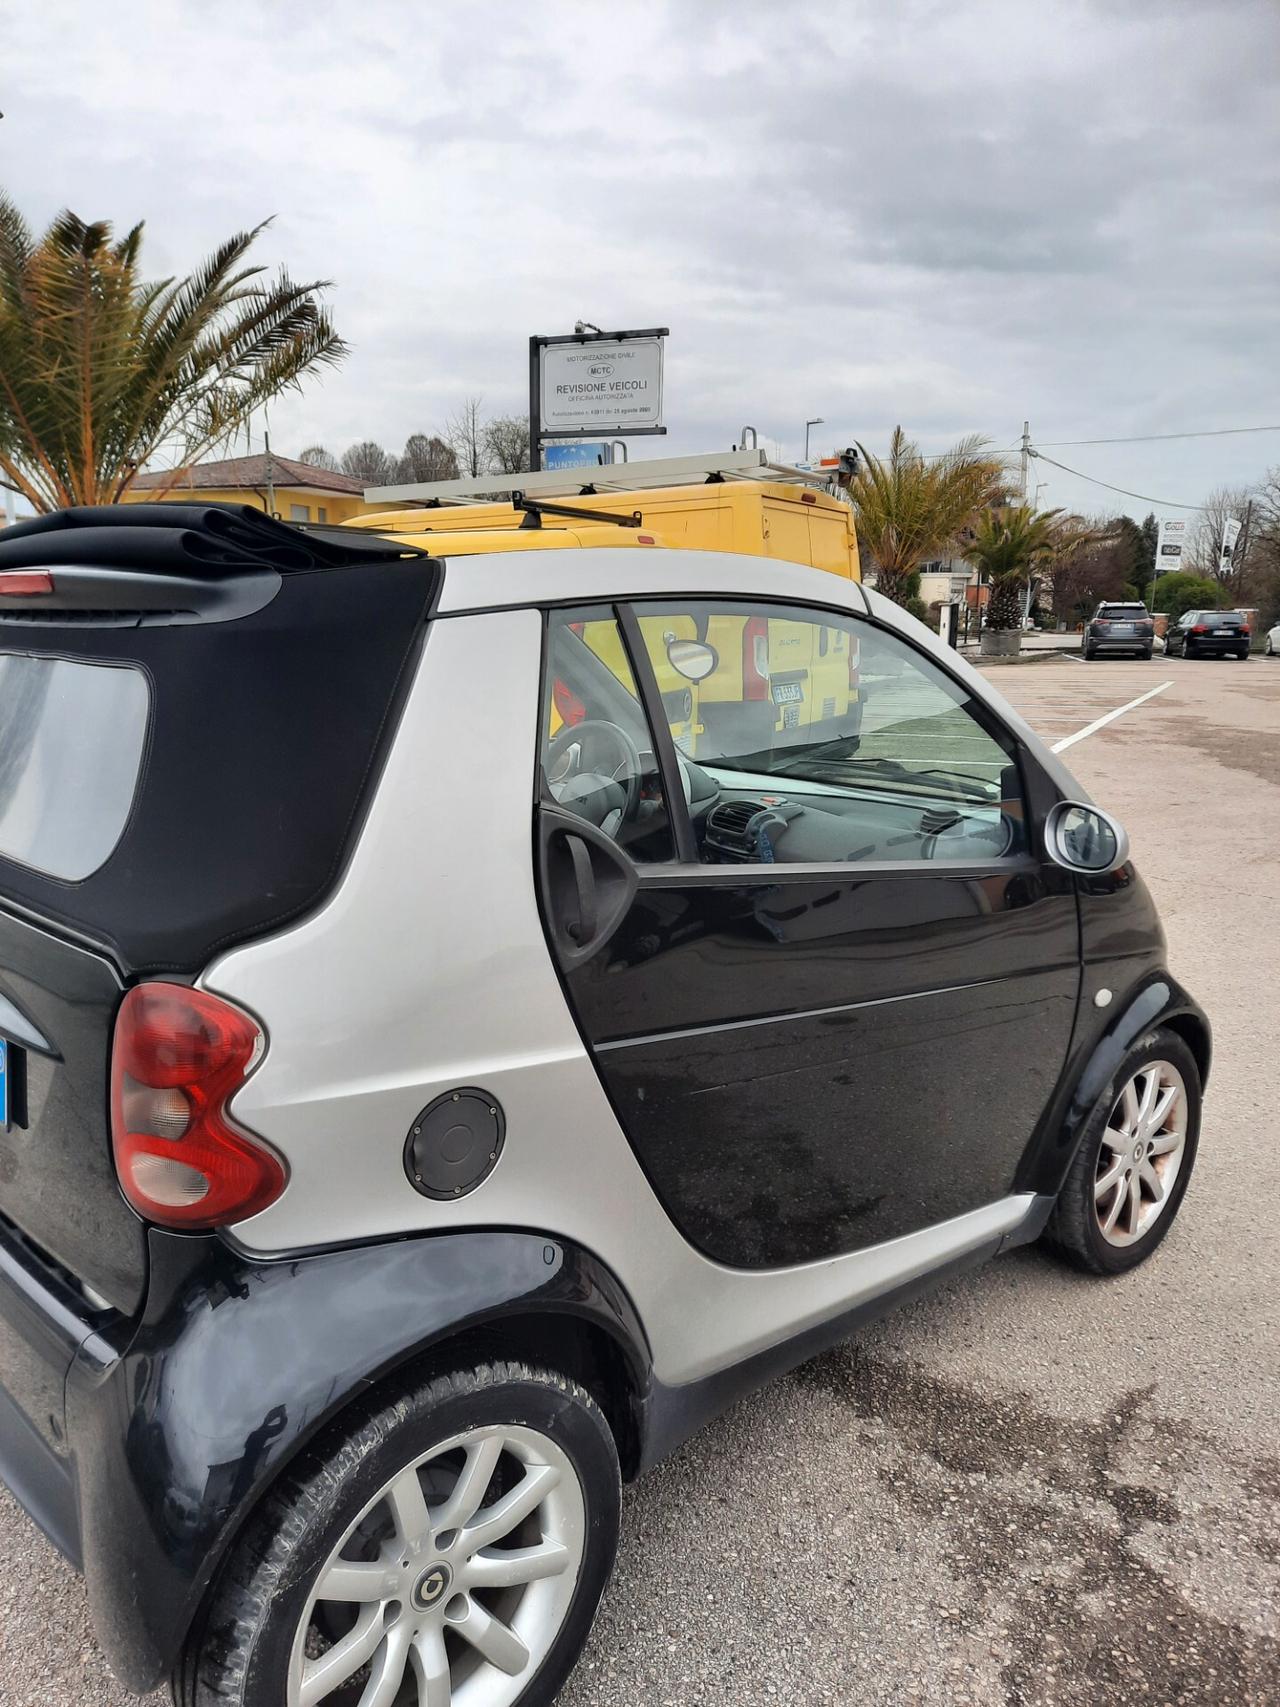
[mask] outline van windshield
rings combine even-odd
[[[140,668],[0,652],[0,855],[63,881],[81,881],[105,863],[119,841],[131,810],[146,737],[150,699],[147,678]]]

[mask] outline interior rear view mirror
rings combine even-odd
[[[704,679],[716,669],[719,661],[716,649],[707,643],[695,640],[677,638],[669,641],[666,648],[668,661],[677,672],[687,680],[698,682]]]
[[[1122,826],[1111,816],[1094,806],[1069,801],[1059,803],[1049,813],[1045,826],[1046,844],[1050,857],[1062,867],[1077,872],[1095,874],[1109,872],[1126,861],[1129,854],[1128,837]]]

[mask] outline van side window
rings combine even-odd
[[[670,823],[653,743],[619,625],[609,607],[592,607],[549,613],[543,697],[540,786],[543,800],[584,819],[612,838],[639,863],[660,862],[674,858]]]
[[[901,639],[854,617],[783,605],[696,602],[635,608],[664,704],[683,686],[692,698],[687,729],[672,727],[704,863],[990,861],[1023,850],[1025,820],[1016,758],[959,684]]]

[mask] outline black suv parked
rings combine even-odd
[[[1247,617],[1238,611],[1188,611],[1176,626],[1171,627],[1166,637],[1166,653],[1187,658],[1212,656],[1248,658],[1250,643],[1250,627]]]
[[[1147,659],[1152,657],[1154,638],[1154,621],[1144,605],[1139,602],[1102,602],[1085,628],[1083,640],[1083,656],[1090,661],[1103,653],[1138,655]]]

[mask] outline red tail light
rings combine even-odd
[[[0,574],[0,596],[4,596],[50,594],[54,589],[53,576],[45,571],[9,571]]]
[[[278,1198],[287,1183],[284,1167],[273,1151],[231,1122],[226,1106],[258,1060],[265,1040],[255,1020],[228,1002],[209,993],[174,984],[151,981],[128,991],[116,1019],[112,1057],[111,1110],[115,1163],[122,1191],[132,1206],[148,1220],[176,1228],[214,1227],[250,1217]]]
[[[1241,635],[1247,635],[1251,632],[1249,624],[1245,623],[1240,625],[1239,631]]]
[[[743,630],[742,647],[743,701],[761,701],[769,698],[768,645],[768,619],[756,616],[745,619]]]
[[[1209,633],[1209,625],[1197,624],[1192,626],[1190,632],[1199,635]]]

